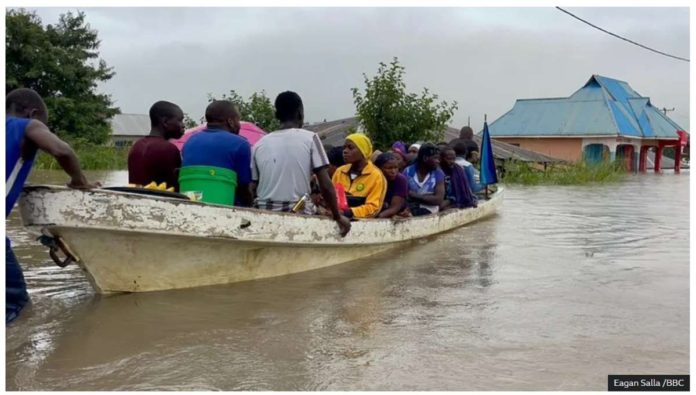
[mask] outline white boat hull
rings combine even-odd
[[[156,198],[126,193],[98,190],[85,192],[59,187],[28,187],[20,202],[23,223],[32,231],[62,238],[75,255],[96,291],[101,293],[153,291],[230,283],[284,275],[325,267],[371,256],[405,244],[411,241],[460,227],[492,214],[502,202],[502,189],[491,198],[473,209],[451,210],[440,214],[403,220],[367,220],[354,222],[350,233],[344,238],[339,237],[336,223],[328,218],[269,212],[260,210],[210,205],[167,198]]]

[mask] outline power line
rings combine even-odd
[[[615,37],[633,44],[656,53],[669,57],[683,61],[690,62],[690,60],[685,58],[680,57],[665,53],[651,48],[618,35],[608,31],[589,22],[559,7],[554,7],[561,11],[580,21],[589,25],[599,30]]]

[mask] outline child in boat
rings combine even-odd
[[[41,96],[33,90],[25,88],[12,90],[6,97],[6,130],[5,134],[6,150],[6,220],[10,214],[22,191],[39,149],[51,155],[71,178],[68,187],[78,189],[88,189],[101,187],[99,183],[89,183],[80,167],[78,159],[71,147],[50,131],[46,125],[48,121],[48,110]],[[12,249],[10,240],[6,236],[6,324],[16,319],[23,307],[30,301],[21,267]]]
[[[443,172],[439,167],[440,160],[438,147],[430,143],[425,143],[419,149],[415,163],[409,166],[404,170],[404,174],[407,178],[409,187],[409,206],[411,213],[415,216],[434,214],[439,212],[439,208],[444,199],[445,191],[444,180],[445,176]]]
[[[376,159],[374,163],[383,173],[387,182],[387,189],[382,210],[377,217],[382,218],[390,218],[397,215],[402,216],[411,216],[407,209],[406,200],[408,196],[408,182],[405,176],[399,172],[398,165],[398,155],[388,152],[379,155]]]
[[[451,147],[446,147],[441,151],[440,164],[442,170],[445,175],[445,198],[440,206],[440,210],[444,210],[450,208],[465,208],[477,206],[477,199],[470,189],[468,180],[465,172],[463,168],[456,164],[456,155],[455,150]]]
[[[334,184],[340,184],[345,188],[349,206],[343,213],[350,218],[369,218],[377,216],[382,208],[387,188],[387,182],[381,171],[369,160],[373,152],[371,140],[365,134],[355,133],[346,137],[343,150],[343,157],[347,164],[338,168],[334,174],[332,180]]]

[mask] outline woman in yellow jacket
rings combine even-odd
[[[372,144],[369,138],[363,134],[355,133],[346,137],[343,150],[343,155],[346,165],[337,168],[332,178],[333,184],[341,184],[345,189],[349,207],[343,214],[350,218],[369,218],[377,216],[382,207],[387,187],[386,179],[382,173],[369,159],[372,154]]]

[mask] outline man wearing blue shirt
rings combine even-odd
[[[249,188],[249,184],[251,180],[251,146],[245,138],[238,135],[240,130],[240,115],[238,110],[232,102],[224,100],[215,100],[206,107],[205,117],[207,122],[207,128],[201,132],[191,137],[185,144],[182,151],[182,167],[193,166],[212,166],[233,170],[237,176],[237,183],[236,194],[238,203],[243,206],[251,206],[252,198]]]
[[[18,199],[29,174],[38,150],[42,150],[54,157],[62,168],[72,178],[67,187],[78,189],[98,188],[101,184],[88,182],[80,167],[78,159],[71,147],[52,133],[46,125],[48,121],[48,110],[41,96],[33,90],[26,88],[12,90],[6,97],[6,129],[5,133],[6,155],[6,220]],[[14,320],[29,300],[23,273],[11,246],[10,240],[6,236],[6,324]]]

